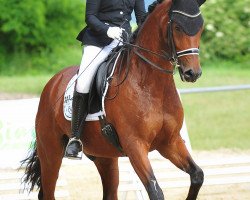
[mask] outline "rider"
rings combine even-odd
[[[82,149],[82,145],[80,140],[80,136],[83,131],[84,123],[87,115],[89,92],[92,79],[99,65],[106,59],[109,54],[117,45],[121,45],[122,35],[123,31],[125,31],[129,34],[131,34],[131,25],[130,27],[131,14],[134,9],[137,23],[139,26],[146,14],[144,0],[87,0],[86,5],[86,22],[87,26],[81,31],[77,37],[77,40],[81,41],[84,45],[84,52],[78,73],[78,78],[73,96],[72,109],[72,120],[71,124],[72,134],[65,152],[65,156],[69,158],[81,158],[77,155]]]

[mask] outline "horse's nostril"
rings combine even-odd
[[[191,69],[189,70],[188,70],[184,73],[186,76],[193,77],[194,73],[192,69]]]

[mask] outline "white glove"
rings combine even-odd
[[[117,27],[109,27],[107,31],[107,36],[113,39],[121,40],[122,38],[122,32],[124,29]]]

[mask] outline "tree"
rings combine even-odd
[[[213,59],[234,59],[236,60],[246,58],[248,54],[249,57],[250,49],[250,0],[243,0],[239,1],[231,0],[211,0],[206,2],[202,8],[202,12],[205,20],[205,28],[202,37],[202,43],[201,47],[202,53],[204,60]]]
[[[29,52],[38,51],[45,48],[52,50],[54,46],[60,45],[63,46],[71,43],[74,41],[74,37],[83,25],[84,20],[83,13],[85,5],[84,0],[76,0],[72,1],[64,0],[23,0],[22,1],[16,0],[0,0],[1,7],[0,8],[0,50],[6,52],[20,51],[20,50]]]

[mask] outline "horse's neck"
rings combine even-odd
[[[166,38],[166,34],[160,31],[166,29],[168,20],[167,15],[167,10],[166,5],[158,5],[163,8],[155,10],[158,11],[151,14],[145,22],[139,33],[138,38],[136,44],[152,51],[162,54],[162,50],[167,50]],[[166,84],[170,87],[175,87],[173,75],[164,73],[153,67],[148,63],[147,63],[137,56],[134,58],[137,59],[139,64],[133,66],[134,72],[138,74],[138,81],[143,82],[146,84],[154,84],[156,88],[157,86],[161,88],[163,84]],[[146,52],[142,50],[138,50],[144,56],[148,59],[153,62],[157,65],[165,69],[172,70],[173,68],[169,61],[161,57],[151,54],[153,53]],[[161,26],[166,26],[164,27]]]
[[[144,47],[149,49],[160,53],[162,49],[163,50],[166,50],[167,46],[167,42],[166,38],[167,34],[162,31],[163,29],[166,33],[167,25],[169,20],[167,12],[168,8],[170,7],[171,1],[168,0],[158,5],[151,14],[150,13],[146,20],[142,26],[143,26],[140,30],[137,41],[138,44]]]

